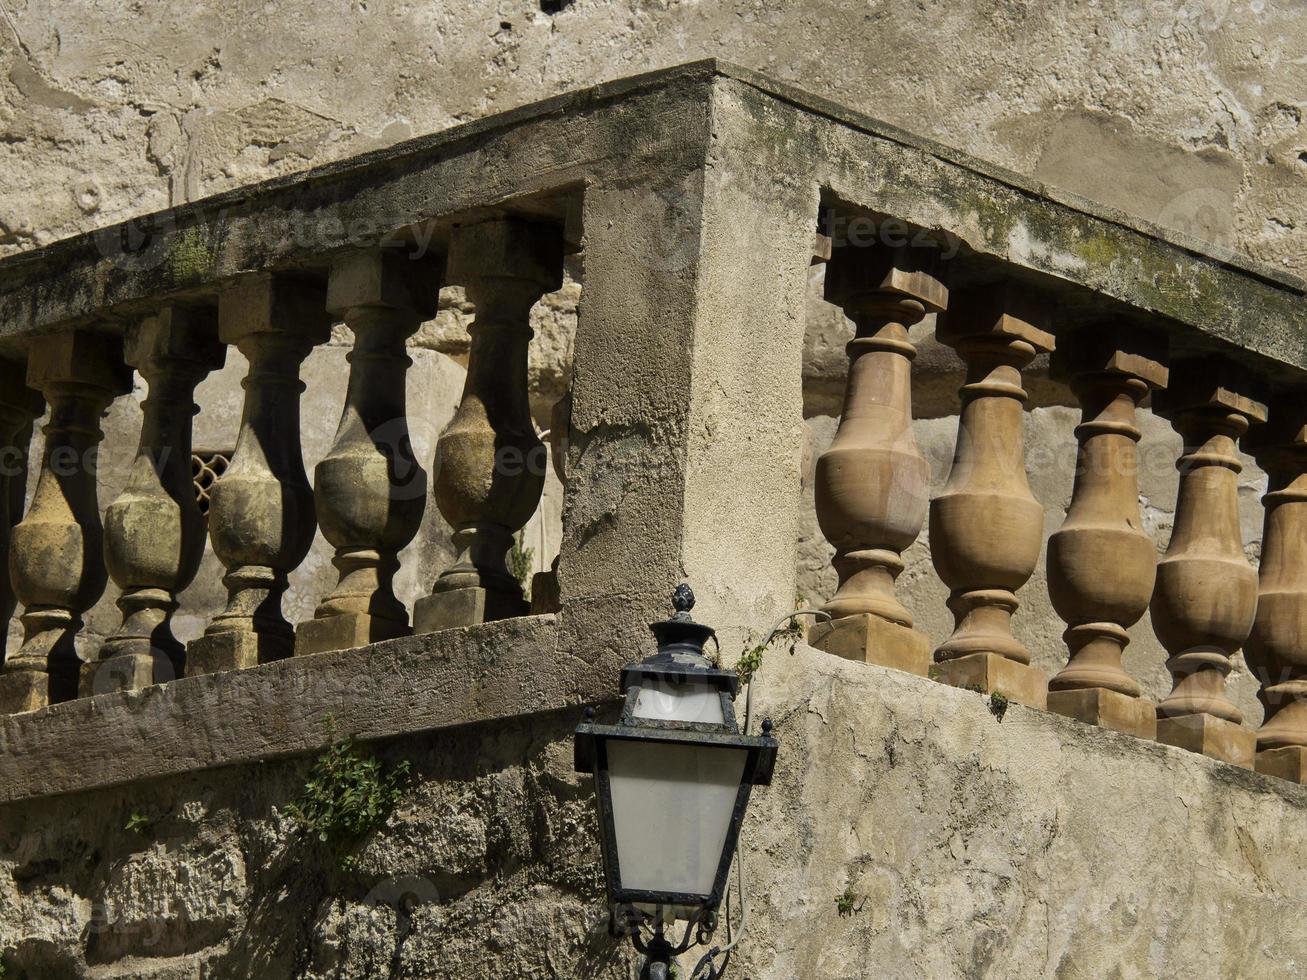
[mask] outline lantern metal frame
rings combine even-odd
[[[711,627],[694,622],[688,614],[695,600],[688,586],[680,585],[674,595],[675,616],[650,626],[658,642],[658,652],[644,660],[627,666],[621,673],[621,689],[626,698],[617,724],[597,724],[593,707],[575,731],[575,769],[594,776],[600,821],[600,844],[604,864],[611,935],[639,937],[639,928],[651,918],[644,909],[654,907],[652,921],[659,937],[665,920],[688,919],[687,936],[694,930],[702,937],[710,936],[716,924],[716,913],[725,896],[741,828],[753,786],[770,784],[779,745],[765,720],[760,737],[740,733],[732,702],[740,687],[738,673],[716,667],[702,654],[705,642],[716,637]],[[608,745],[616,741],[692,746],[699,748],[745,751],[745,759],[725,838],[708,894],[701,894],[626,888],[622,886],[608,759]],[[660,684],[705,685],[715,689],[721,704],[723,722],[679,721],[635,716],[641,691]]]

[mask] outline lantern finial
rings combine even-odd
[[[673,607],[676,611],[674,618],[678,620],[689,619],[689,612],[695,606],[695,596],[689,584],[682,581],[674,590],[672,600]]]

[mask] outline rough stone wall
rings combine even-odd
[[[1294,0],[1111,0],[1090,4],[1067,0],[950,2],[761,0],[584,0],[546,5],[534,0],[461,0],[433,5],[384,0],[198,0],[192,3],[5,1],[0,45],[0,248],[15,249],[380,146],[596,82],[708,56],[732,60],[1042,180],[1301,273],[1307,270],[1307,60],[1307,8]]]
[[[755,718],[772,717],[782,746],[774,783],[755,794],[743,835],[751,919],[730,980],[907,976],[1289,977],[1301,974],[1307,927],[1299,911],[1307,897],[1306,789],[1015,705],[996,718],[988,698],[909,675],[847,662],[803,647],[769,653],[756,684]],[[185,980],[261,977],[623,980],[632,976],[626,950],[606,937],[590,780],[572,774],[571,733],[579,712],[569,711],[389,740],[376,747],[388,765],[407,759],[414,775],[395,811],[361,847],[349,872],[297,829],[286,808],[302,793],[310,760],[268,762],[0,808],[0,945],[10,978]],[[841,915],[835,900],[848,893],[853,907]]]

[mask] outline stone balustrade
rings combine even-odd
[[[852,321],[847,388],[835,440],[818,460],[812,494],[839,581],[808,641],[820,651],[925,676],[1296,780],[1307,781],[1306,421],[1299,392],[1307,380],[1307,311],[1300,284],[1089,208],[736,70],[709,62],[608,86],[340,165],[0,262],[0,434],[8,462],[0,495],[9,576],[0,583],[6,617],[20,603],[24,638],[0,670],[0,710],[9,714],[228,671],[534,615],[558,616],[554,656],[584,665],[572,695],[583,699],[608,688],[672,583],[688,575],[703,597],[704,616],[732,641],[791,609],[795,588],[804,297],[816,225],[824,231],[825,297]],[[169,621],[200,566],[207,528],[188,481],[196,387],[232,347],[248,362],[236,451],[208,496],[207,543],[224,570],[227,604],[184,646]],[[463,393],[429,460],[413,453],[406,400],[407,342],[435,313],[440,289],[460,285],[473,311]],[[1028,366],[1045,354],[1080,410],[1066,514],[1047,515],[1029,488],[1024,437]],[[579,252],[582,293],[569,392],[553,413],[547,454],[527,396],[532,306],[561,284],[565,254]],[[913,364],[918,340],[930,327],[965,365],[954,459],[946,484],[931,500],[931,470],[913,435]],[[335,441],[309,481],[300,444],[301,365],[336,322],[353,334]],[[1160,561],[1138,499],[1139,409],[1148,399],[1182,436],[1176,519]],[[101,513],[93,461],[103,411],[128,391],[133,368],[148,391],[127,487]],[[562,548],[527,597],[506,556],[539,504],[550,457],[565,486]],[[455,556],[410,611],[394,591],[401,553],[417,534],[429,496],[451,530]],[[950,636],[927,637],[895,586],[923,530],[955,624]],[[1050,679],[1012,629],[1043,556],[1051,605],[1066,625]],[[1241,438],[1270,473],[1260,571],[1248,559],[1236,511]],[[298,623],[282,607],[289,578],[308,554],[316,527],[334,551],[337,585]],[[1172,693],[1154,705],[1121,658],[1145,612],[1169,656]],[[1267,714],[1254,730],[1224,694],[1226,677],[1245,644]],[[14,487],[43,398],[49,409],[34,487],[22,513]],[[82,630],[82,618],[111,579],[118,590],[119,626],[103,639]],[[309,234],[284,232],[310,215]]]

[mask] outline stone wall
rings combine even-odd
[[[754,795],[743,843],[751,914],[745,940],[727,976],[757,980],[891,976],[1293,976],[1299,972],[1307,927],[1298,911],[1307,896],[1307,842],[1294,830],[1307,816],[1307,789],[1015,705],[996,716],[987,697],[893,671],[847,662],[801,646],[769,653],[757,682],[755,718],[773,717],[782,746],[774,783]],[[0,808],[0,942],[10,978],[381,978],[629,978],[627,949],[606,937],[590,780],[572,773],[571,732],[580,712],[570,710],[389,739],[375,747],[388,766],[407,759],[414,774],[396,810],[361,846],[349,871],[296,827],[286,808],[302,794],[310,763],[304,759],[232,767]],[[835,900],[848,893],[853,907],[842,915]]]
[[[0,248],[16,249],[374,148],[600,81],[709,56],[731,60],[1049,183],[1300,273],[1307,269],[1307,120],[1306,8],[1293,0],[1173,0],[922,2],[605,0],[402,3],[391,0],[282,0],[200,0],[190,3],[12,1],[0,26]]]

